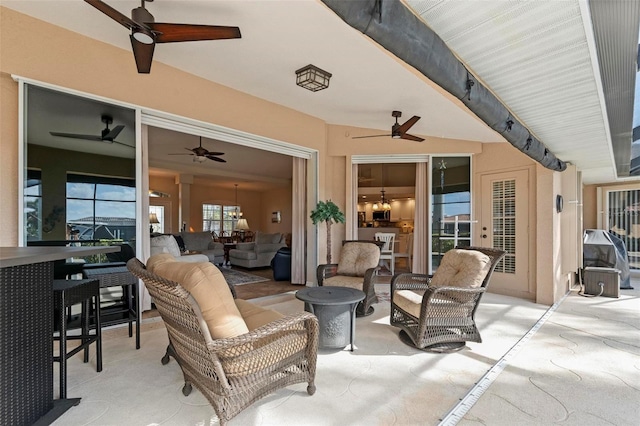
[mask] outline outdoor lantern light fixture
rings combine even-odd
[[[296,84],[313,92],[328,88],[329,84],[329,79],[333,75],[313,65],[310,64],[296,71]]]

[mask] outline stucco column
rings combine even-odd
[[[560,299],[564,293],[565,281],[562,271],[562,265],[561,244],[562,238],[560,222],[560,217],[555,208],[556,195],[561,193],[561,183],[560,173],[552,171],[538,164],[536,170],[537,181],[536,196],[536,220],[537,224],[536,241],[536,302],[547,305],[551,305]]]
[[[183,224],[186,224],[186,229],[187,231],[191,229],[196,230],[190,219],[190,190],[193,183],[193,175],[180,174],[176,178],[176,183],[178,186],[179,206],[178,204],[179,229],[182,230]]]

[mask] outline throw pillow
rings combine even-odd
[[[453,249],[445,253],[429,285],[435,287],[445,287],[476,288],[481,286],[491,266],[490,257],[481,252],[472,250]]]
[[[169,253],[178,258],[181,254],[180,249],[173,235],[161,235],[151,238],[150,242],[151,254],[165,253]]]
[[[219,269],[209,262],[187,263],[171,261],[161,255],[150,257],[148,262],[150,271],[164,278],[178,283],[190,293],[198,304],[204,320],[213,339],[229,338],[248,333],[248,329],[235,303],[227,283]]]
[[[343,245],[341,252],[337,270],[338,275],[364,276],[367,270],[378,266],[380,257],[380,250],[377,244],[365,242],[348,242]]]
[[[185,243],[181,235],[174,235],[174,237],[178,245],[181,252],[185,252],[186,250]]]

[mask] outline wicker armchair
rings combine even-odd
[[[166,326],[171,344],[170,350],[182,369],[185,382],[182,392],[187,397],[193,384],[212,405],[222,425],[254,402],[278,389],[295,383],[308,382],[307,391],[312,396],[315,392],[315,376],[317,355],[318,327],[317,319],[314,315],[304,312],[280,318],[252,330],[248,320],[249,332],[235,337],[213,339],[207,325],[193,296],[178,283],[149,272],[139,260],[135,258],[126,263],[130,271],[144,281]],[[253,305],[253,310],[262,309]],[[246,305],[252,305],[248,302],[241,301]]]
[[[502,250],[478,247],[461,247],[445,254],[439,268],[433,277],[421,274],[404,273],[395,275],[391,282],[391,305],[390,324],[400,328],[400,337],[403,342],[417,348],[434,352],[449,352],[464,349],[466,341],[482,342],[474,319],[475,313],[481,298],[485,291],[495,267],[505,254]],[[473,255],[462,250],[476,251]],[[460,268],[467,268],[467,276]]]
[[[343,250],[338,264],[322,264],[317,267],[317,274],[318,286],[341,286],[355,288],[365,293],[365,299],[359,303],[356,309],[356,316],[360,317],[370,315],[375,311],[372,304],[379,302],[375,293],[375,277],[379,268],[380,246],[379,242],[360,240],[343,241]]]

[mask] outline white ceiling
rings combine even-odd
[[[146,5],[158,22],[168,22],[240,26],[242,39],[232,40],[163,44],[156,47],[153,62],[162,62],[207,79],[320,118],[329,123],[388,131],[393,122],[391,110],[402,110],[406,119],[415,114],[423,117],[411,130],[411,134],[500,143],[503,138],[478,120],[471,112],[448,99],[367,38],[341,21],[332,11],[316,0],[276,1],[239,0],[194,1],[157,0]],[[616,180],[614,161],[608,136],[589,20],[584,17],[585,7],[578,0],[494,1],[451,0],[435,1],[407,1],[480,79],[484,81],[524,124],[561,159],[575,164],[582,170],[585,183],[607,182]],[[126,29],[82,1],[3,1],[2,5],[130,51],[130,45]],[[295,70],[310,63],[331,72],[333,76],[328,89],[313,93],[295,85]],[[140,1],[110,0],[109,4],[127,16]],[[194,136],[187,134],[182,142],[186,147],[197,144]],[[135,67],[132,54],[131,67]]]

